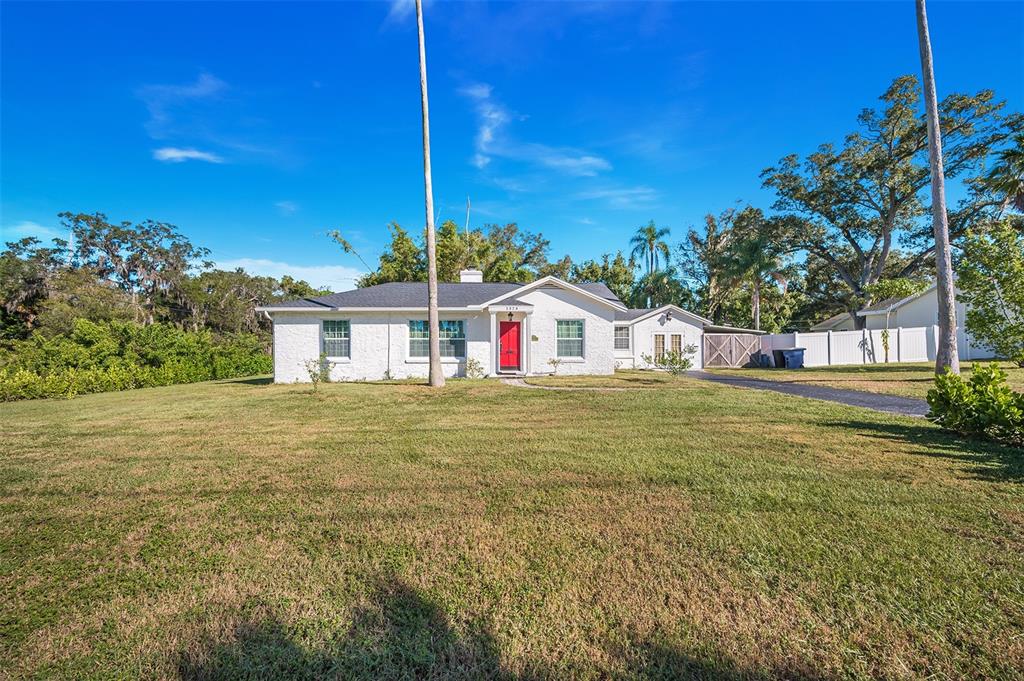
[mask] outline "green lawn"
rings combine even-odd
[[[760,391],[740,390],[681,378],[669,389],[620,392],[555,392],[509,387],[493,381],[454,381],[441,393],[418,385],[331,384],[314,396],[307,387],[240,380],[0,405],[0,660],[5,678],[544,678],[1020,678],[1024,663],[1024,459],[1020,452],[949,438],[926,422]]]
[[[879,364],[821,367],[809,367],[797,370],[777,369],[709,369],[714,372],[749,377],[883,393],[924,399],[929,389],[934,386],[934,363],[908,363],[904,364]],[[1007,362],[999,362],[1000,366],[1009,373],[1008,382],[1015,390],[1024,391],[1024,369]],[[970,378],[973,362],[964,362],[961,368],[964,378]]]

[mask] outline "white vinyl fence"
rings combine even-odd
[[[768,334],[761,336],[761,352],[770,356],[773,349],[805,348],[804,359],[805,366],[816,366],[935,361],[939,327],[934,326],[889,329],[888,349],[886,353],[882,330],[836,331],[805,333]],[[958,333],[958,348],[961,361],[987,359],[994,357],[992,351],[976,342],[961,328]]]

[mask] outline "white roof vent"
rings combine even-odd
[[[483,271],[476,269],[465,269],[460,271],[460,283],[483,283]]]

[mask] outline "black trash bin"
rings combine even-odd
[[[804,356],[805,348],[794,348],[792,349],[784,350],[783,353],[785,361],[785,365],[787,369],[795,369],[804,367]]]
[[[772,350],[775,368],[780,368],[784,367],[788,369],[803,368],[804,364],[804,354],[805,348],[781,348]]]

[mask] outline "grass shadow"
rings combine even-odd
[[[861,436],[882,441],[907,443],[917,445],[927,451],[911,450],[915,454],[949,460],[969,465],[970,472],[976,479],[1003,482],[1024,482],[1024,450],[975,439],[964,438],[942,430],[930,424],[911,425],[850,420],[829,422],[825,425],[858,431]]]
[[[397,678],[506,679],[511,677],[502,667],[493,637],[486,626],[471,621],[461,634],[452,625],[443,609],[429,598],[400,580],[390,579],[379,582],[373,590],[369,603],[356,612],[347,631],[341,632],[334,643],[313,647],[302,642],[300,633],[269,614],[249,619],[236,626],[228,642],[212,642],[181,654],[178,661],[179,678],[192,681],[210,681],[224,679],[388,679]]]
[[[235,379],[227,379],[216,381],[219,384],[248,385],[249,386],[262,386],[271,385],[273,382],[273,376],[260,376],[258,377],[254,377]]]
[[[633,642],[628,653],[620,657],[626,669],[625,674],[618,678],[645,679],[677,679],[739,681],[773,681],[780,679],[795,681],[826,681],[832,677],[802,666],[766,669],[743,667],[726,658],[700,658],[683,652],[669,643],[657,640]]]
[[[227,640],[210,641],[179,654],[177,668],[179,678],[186,681],[217,681],[231,679],[303,680],[330,679],[480,679],[518,681],[575,677],[576,671],[571,664],[554,669],[528,661],[516,674],[505,668],[489,625],[478,620],[454,626],[442,606],[400,579],[390,578],[377,583],[367,604],[356,611],[347,629],[324,645],[312,646],[303,641],[303,628],[285,624],[262,606],[232,630]],[[825,678],[799,668],[767,669],[740,667],[726,657],[692,655],[660,640],[632,640],[626,647],[610,645],[615,670],[606,669],[609,678],[636,679],[707,679],[764,681],[781,678],[804,680]]]

